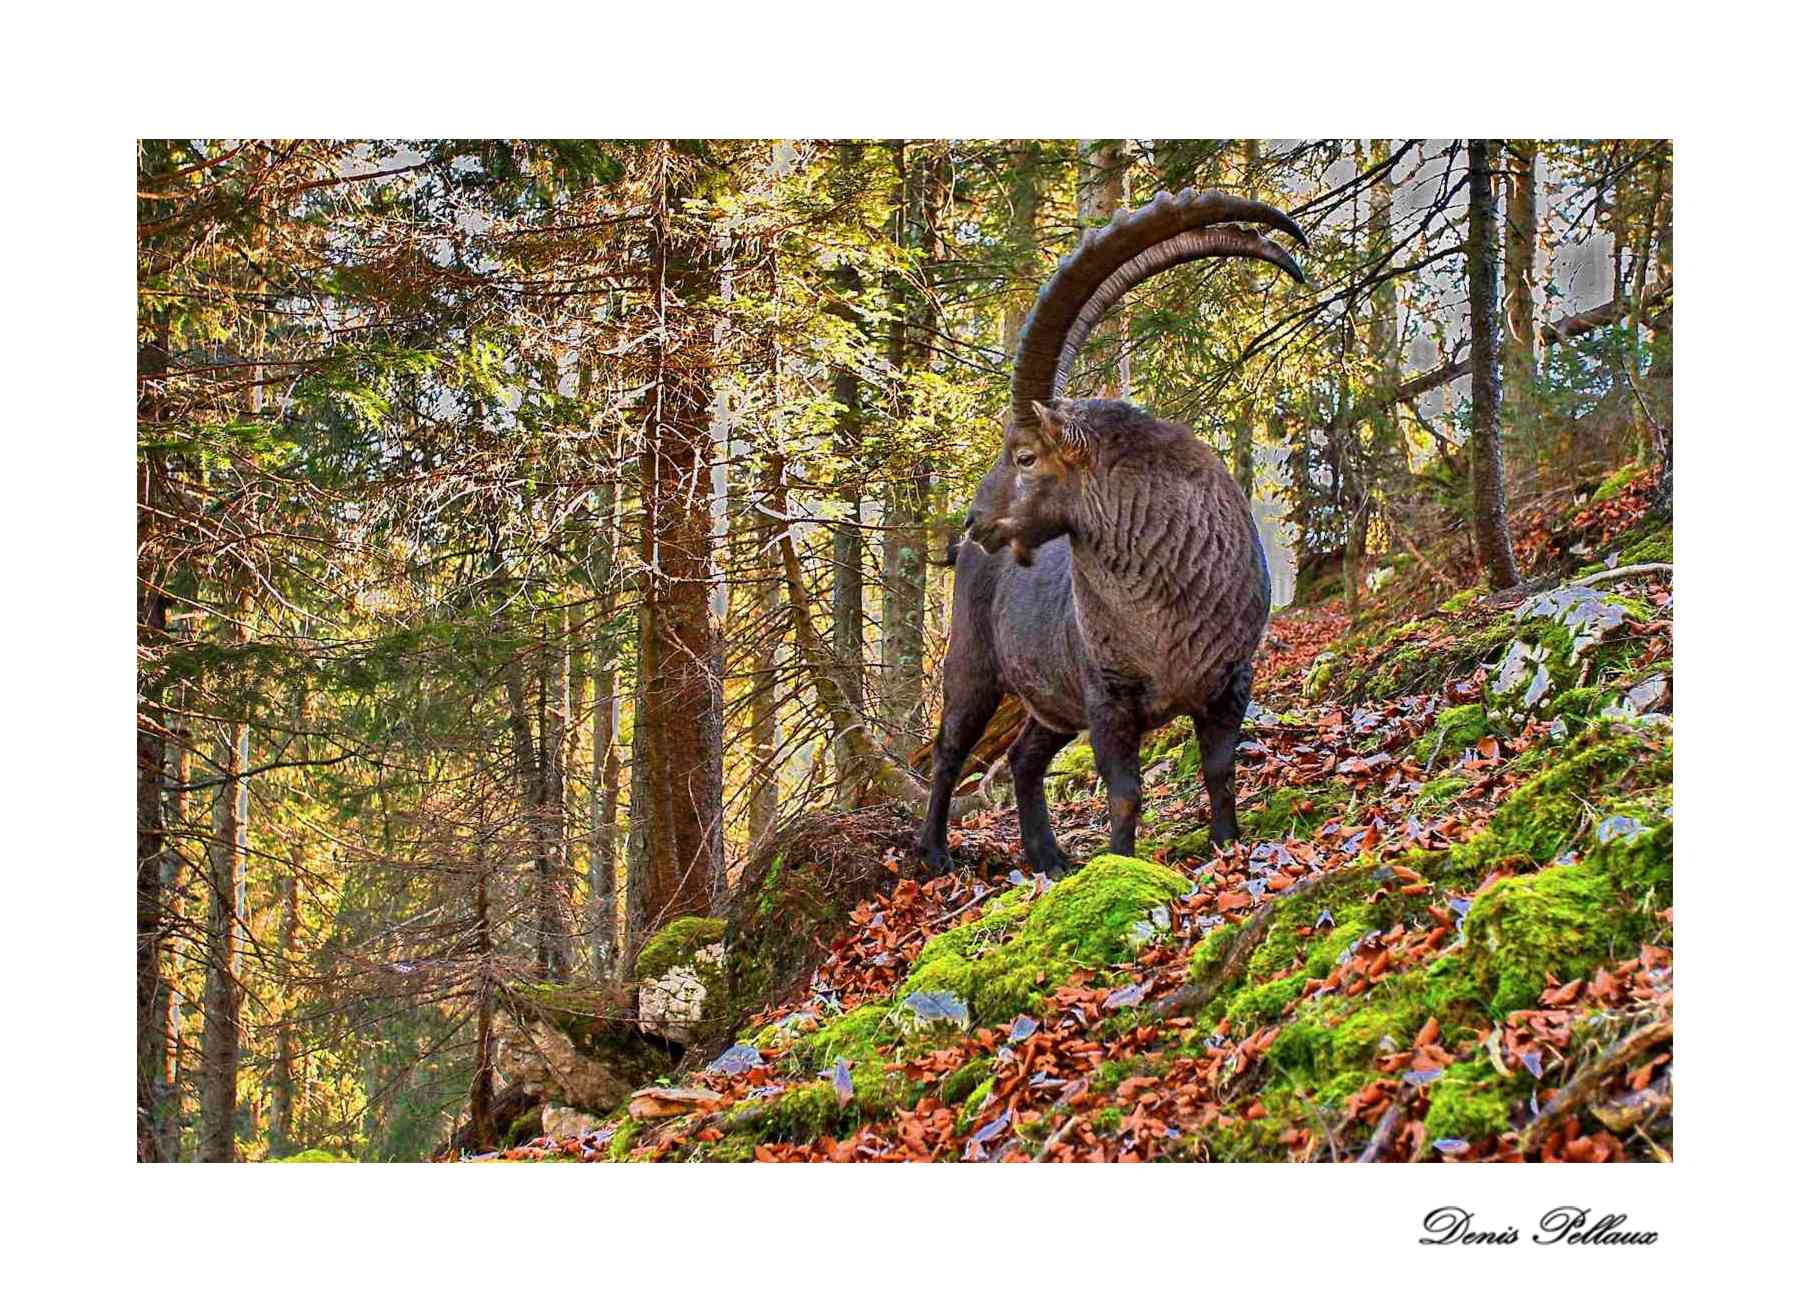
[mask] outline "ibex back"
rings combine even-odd
[[[917,848],[930,866],[947,867],[946,827],[951,794],[962,767],[1006,692],[1021,697],[1030,717],[1009,752],[1024,850],[1034,867],[1055,877],[1071,869],[1051,830],[1042,784],[1050,761],[1079,731],[1087,729],[1109,800],[1112,851],[1133,855],[1141,797],[1139,753],[1143,735],[1185,713],[1195,722],[1215,844],[1236,838],[1234,760],[1270,599],[1269,573],[1249,505],[1217,456],[1185,429],[1113,400],[1062,401],[1057,397],[1091,327],[1129,288],[1166,267],[1204,256],[1258,257],[1304,279],[1285,252],[1251,231],[1215,223],[1251,220],[1303,237],[1284,213],[1250,201],[1189,191],[1166,196],[1087,235],[1043,291],[1022,333],[1002,454],[979,488],[956,559],[955,602],[930,797]]]

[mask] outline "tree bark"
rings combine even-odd
[[[1506,169],[1506,221],[1504,235],[1505,331],[1501,347],[1504,428],[1525,462],[1532,486],[1538,483],[1541,455],[1535,387],[1537,373],[1539,337],[1534,318],[1538,216],[1536,186],[1537,141],[1516,139],[1505,146],[1500,157]]]
[[[544,616],[545,651],[540,664],[538,776],[540,803],[535,815],[540,825],[538,840],[542,853],[536,884],[538,916],[537,970],[548,980],[563,981],[570,975],[570,885],[566,846],[566,729],[570,714],[570,652],[566,611],[557,606]]]
[[[249,807],[250,727],[243,717],[223,725],[217,767],[223,780],[216,790],[213,838],[209,856],[206,967],[203,1001],[200,1162],[236,1162],[237,1073],[240,1059],[242,938]],[[248,573],[234,573],[230,579],[231,591],[222,606],[228,612],[227,643],[242,646],[247,643],[253,580]],[[224,694],[233,713],[249,711],[242,669],[233,673],[230,691]]]
[[[757,595],[752,613],[756,628],[748,696],[750,772],[747,811],[747,846],[757,846],[770,831],[779,809],[779,776],[777,772],[778,712],[777,648],[784,602],[783,575],[776,553],[778,534],[783,530],[786,507],[782,456],[768,452],[763,458],[754,530]]]
[[[880,699],[886,744],[894,756],[910,754],[925,736],[923,691],[924,619],[927,582],[928,535],[927,522],[932,478],[926,457],[913,446],[905,450],[888,483],[886,495],[881,624]],[[895,240],[908,254],[916,280],[922,280],[938,256],[937,231],[943,181],[939,160],[925,156],[912,162],[903,143],[893,146],[896,169]],[[933,368],[931,305],[909,276],[895,275],[889,288],[893,307],[887,359],[903,384],[914,373]]]
[[[161,964],[164,929],[163,882],[167,835],[164,811],[167,724],[161,699],[141,664],[136,742],[137,863],[136,867],[137,1159],[144,1162],[167,1161],[173,1157],[162,1150],[159,1123],[159,1087],[165,1076],[165,1036],[161,1011],[166,999]],[[141,451],[138,465],[137,556],[138,583],[137,640],[139,659],[161,653],[169,632],[160,518],[166,469],[160,456]],[[169,359],[162,327],[157,341],[139,350],[139,417],[154,421],[160,413],[159,390]]]
[[[590,651],[594,715],[592,727],[589,874],[593,970],[599,980],[611,975],[619,948],[617,920],[618,877],[617,828],[620,789],[619,712],[614,625],[618,583],[616,558],[617,520],[615,479],[619,460],[619,447],[598,491],[590,550],[591,578],[596,592]]]
[[[635,732],[645,831],[645,871],[630,886],[630,938],[636,944],[672,917],[708,913],[722,858],[721,651],[717,625],[710,608],[713,545],[710,326],[700,306],[713,291],[713,274],[705,253],[678,223],[690,189],[674,147],[661,146],[652,215],[652,277],[659,330],[641,457],[641,597],[640,684]]]
[[[299,886],[302,869],[302,851],[299,842],[291,847],[288,872],[283,881],[281,915],[275,959],[277,984],[282,1005],[276,1032],[276,1045],[270,1072],[271,1109],[269,1127],[269,1152],[272,1157],[285,1157],[297,1149],[292,1143],[295,1099],[295,1027],[292,1015],[293,997],[291,988],[299,922]]]
[[[1122,206],[1126,159],[1123,140],[1089,140],[1081,142],[1077,210],[1078,224],[1082,229],[1107,222],[1115,211]],[[1104,349],[1109,364],[1098,396],[1133,401],[1132,377],[1123,309],[1119,308],[1099,322],[1091,337]]]
[[[834,446],[844,465],[838,492],[843,517],[833,528],[832,642],[836,673],[844,694],[859,715],[864,715],[864,635],[863,481],[864,475],[862,394],[859,377],[851,367],[839,367],[833,378],[833,395],[839,410],[834,436]],[[832,311],[856,332],[863,329],[856,304],[864,286],[857,266],[846,260],[834,272],[839,302]],[[856,143],[843,143],[839,149],[840,182],[852,194],[863,184],[860,173],[864,147]],[[835,750],[838,773],[856,765],[844,738],[837,738]]]
[[[1470,294],[1473,427],[1470,444],[1473,536],[1477,557],[1491,587],[1496,591],[1516,586],[1520,582],[1513,555],[1507,520],[1506,491],[1499,422],[1500,384],[1497,300],[1499,239],[1492,184],[1496,146],[1490,140],[1470,140],[1468,146],[1469,219],[1468,272]]]
[[[1005,245],[1010,284],[1004,296],[1000,317],[999,346],[1006,367],[1013,361],[1020,334],[1041,277],[1041,260],[1037,234],[1037,222],[1042,199],[1041,148],[1037,140],[1014,141],[1007,153],[1009,208]]]

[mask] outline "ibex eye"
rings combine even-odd
[[[1018,454],[1015,459],[1017,466],[1026,468],[1032,466],[1036,460],[1036,456],[1033,452],[1025,451]]]

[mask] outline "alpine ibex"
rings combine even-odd
[[[1031,716],[1009,751],[1024,850],[1035,868],[1056,877],[1072,868],[1054,840],[1042,787],[1054,755],[1085,728],[1108,791],[1112,852],[1133,855],[1141,795],[1139,750],[1143,734],[1185,713],[1195,722],[1215,844],[1236,838],[1233,766],[1270,599],[1269,570],[1249,506],[1219,458],[1188,431],[1117,400],[1061,400],[1068,374],[1094,324],[1135,285],[1178,263],[1209,257],[1249,257],[1269,262],[1303,283],[1304,276],[1286,252],[1252,230],[1222,223],[1253,222],[1305,239],[1288,216],[1260,202],[1189,189],[1116,216],[1106,227],[1090,230],[1041,291],[1020,336],[1002,454],[977,491],[957,556],[952,632],[944,669],[944,709],[933,752],[933,778],[917,848],[930,867],[946,869],[949,801],[965,761],[1006,692],[1019,695]]]

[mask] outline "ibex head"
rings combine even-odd
[[[1029,565],[1038,546],[1071,531],[1075,483],[1092,469],[1100,432],[1091,425],[1087,407],[1060,399],[1073,364],[1096,323],[1132,288],[1169,267],[1206,257],[1247,257],[1269,262],[1304,284],[1304,276],[1288,253],[1253,231],[1227,223],[1247,221],[1284,231],[1303,243],[1304,235],[1287,215],[1268,205],[1211,191],[1187,190],[1176,196],[1164,192],[1135,213],[1120,210],[1107,226],[1089,230],[1042,290],[1022,329],[1013,375],[1011,412],[1005,424],[1003,454],[980,486],[966,524],[970,536],[989,552],[1009,544],[1018,563]]]

